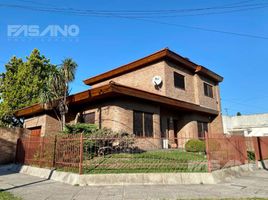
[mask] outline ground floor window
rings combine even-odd
[[[208,123],[206,122],[199,122],[201,121],[197,122],[198,124],[198,137],[200,138],[204,138],[205,136],[205,132],[208,132]]]
[[[95,124],[95,112],[93,112],[89,113],[83,114],[83,123],[94,124]]]
[[[143,137],[153,137],[153,114],[151,113],[144,112],[138,111],[134,111],[133,114],[133,131],[136,136]]]

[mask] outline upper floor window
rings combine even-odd
[[[213,98],[213,87],[210,85],[206,83],[204,83],[204,92],[205,96],[207,96]]]
[[[86,123],[91,124],[95,124],[95,112],[93,112],[89,113],[83,114],[83,122]]]
[[[147,113],[138,111],[134,111],[133,120],[133,131],[136,136],[143,137],[153,137],[153,114],[151,113]]]
[[[174,84],[176,88],[185,89],[185,77],[182,75],[178,73],[174,72]]]

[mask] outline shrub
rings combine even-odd
[[[205,152],[206,148],[205,146],[205,142],[201,140],[195,139],[190,139],[190,141],[189,139],[185,145],[185,148],[187,152]]]
[[[255,153],[252,151],[247,151],[247,156],[249,161],[251,161],[255,160]]]
[[[98,129],[96,125],[94,124],[78,123],[76,124],[67,124],[65,127],[63,132],[67,134],[75,134],[84,133],[86,136],[86,134],[90,134],[95,133]]]
[[[79,123],[78,124],[68,125],[66,125],[64,130],[64,134],[78,134],[82,133],[85,137],[83,144],[84,150],[90,157],[95,155],[94,154],[101,149],[110,149],[113,151],[120,151],[118,152],[124,151],[130,148],[134,143],[134,135],[123,132],[115,132],[110,129],[106,128],[101,128],[99,129],[95,124],[91,124]]]

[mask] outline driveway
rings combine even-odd
[[[26,200],[44,200],[46,199],[69,200],[73,199],[78,200],[108,200],[112,199],[116,200],[121,199],[179,199],[192,198],[190,199],[199,198],[235,198],[258,197],[266,197],[268,200],[268,171],[258,170],[251,174],[230,181],[214,185],[154,185],[150,186],[146,185],[128,186],[86,186],[82,187],[78,186],[73,186],[53,181],[27,175],[17,173],[13,173],[4,171],[0,171],[0,189],[10,192]]]

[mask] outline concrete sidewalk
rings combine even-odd
[[[268,171],[258,170],[250,175],[241,177],[228,182],[214,185],[169,185],[145,186],[141,185],[133,186],[86,186],[82,187],[78,186],[73,186],[49,180],[22,174],[0,171],[0,189],[10,192],[26,200],[36,200],[55,199],[64,200],[73,199],[77,200],[88,199],[92,200],[127,199],[165,199],[206,198],[235,198],[258,197],[268,198]]]

